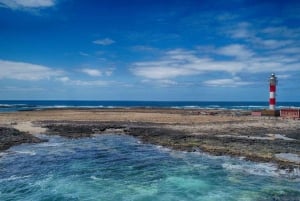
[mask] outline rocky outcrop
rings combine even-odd
[[[1,127],[0,128],[0,151],[6,150],[12,146],[17,145],[24,143],[37,143],[45,141],[30,134],[24,132],[20,132],[20,131],[13,128]]]

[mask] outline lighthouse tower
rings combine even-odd
[[[276,92],[277,78],[274,73],[272,73],[269,80],[270,84],[270,90],[269,105],[269,109],[271,110],[275,110],[276,100]]]

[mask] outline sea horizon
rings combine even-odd
[[[269,105],[268,101],[167,101],[125,100],[117,101],[119,100],[0,100],[0,112],[8,112],[30,110],[53,109],[65,108],[66,109],[70,108],[71,109],[83,108],[87,109],[108,108],[161,108],[184,109],[214,109],[243,110],[253,110],[268,109]],[[300,102],[284,101],[280,102],[277,102],[277,108],[300,108]]]

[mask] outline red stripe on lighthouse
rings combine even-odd
[[[269,101],[270,106],[271,105],[275,105],[276,103],[276,102],[275,98],[270,98]]]
[[[270,85],[270,92],[275,92],[276,90],[276,85]]]

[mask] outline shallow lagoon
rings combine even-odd
[[[189,153],[171,150],[152,145],[140,143],[137,139],[122,135],[101,135],[90,138],[75,139],[71,140],[56,136],[42,136],[49,139],[49,142],[37,144],[26,144],[14,147],[3,153],[0,159],[0,200],[4,201],[9,200],[154,200],[158,201],[173,200],[273,200],[300,200],[300,180],[283,175],[274,166],[267,164],[254,163],[228,157],[215,157],[200,153]]]

